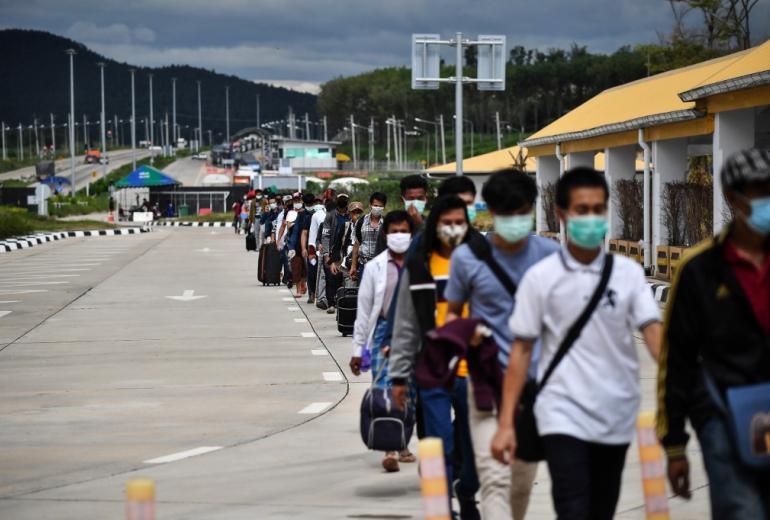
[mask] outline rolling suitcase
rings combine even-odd
[[[336,297],[336,318],[338,331],[344,336],[352,335],[356,318],[357,304],[357,298],[358,288],[346,288],[342,287],[337,290]]]
[[[264,244],[260,250],[258,268],[258,280],[264,285],[280,285],[280,277],[282,265],[280,258],[280,254],[274,244]]]
[[[256,237],[253,233],[249,232],[246,236],[245,240],[246,244],[246,250],[249,251],[255,251],[257,250],[256,241]]]

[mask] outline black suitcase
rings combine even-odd
[[[253,233],[249,232],[246,236],[245,240],[246,246],[246,250],[249,251],[256,251],[257,247],[256,246],[256,237]]]
[[[336,318],[338,331],[344,336],[352,335],[356,318],[358,288],[346,288],[342,287],[337,290],[336,297]]]
[[[264,285],[280,285],[281,264],[280,255],[275,245],[271,244],[263,244],[259,252],[258,267],[258,280]]]

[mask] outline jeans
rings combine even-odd
[[[770,473],[761,473],[745,468],[736,455],[725,421],[719,417],[711,417],[696,432],[700,443],[704,462],[710,485],[711,514],[713,519],[729,520],[770,519]]]
[[[422,403],[422,418],[426,436],[442,438],[446,467],[446,473],[451,497],[453,477],[454,430],[451,413],[453,407],[455,412],[456,424],[459,430],[459,439],[461,443],[462,467],[457,491],[460,496],[470,498],[474,497],[479,488],[478,478],[476,474],[473,451],[468,420],[467,381],[466,377],[455,377],[454,388],[451,393],[443,388],[419,389],[419,397]]]
[[[327,304],[326,289],[325,273],[325,269],[321,262],[322,262],[322,258],[318,257],[318,263],[316,267],[316,288],[315,292],[316,296],[316,305],[317,307],[322,304]]]
[[[524,520],[528,506],[530,494],[537,471],[538,464],[526,462],[517,459],[509,466],[496,461],[491,454],[491,444],[498,427],[498,420],[494,411],[480,411],[476,406],[472,390],[472,380],[468,379],[468,415],[476,468],[480,486],[480,507],[483,520]]]
[[[543,436],[545,452],[552,483],[552,496],[555,509],[559,520],[612,520],[620,493],[621,480],[628,444],[616,445],[608,445],[584,441],[568,435],[552,434]]]

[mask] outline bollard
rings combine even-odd
[[[126,516],[127,520],[155,520],[155,485],[153,480],[144,478],[129,480],[126,485]]]
[[[450,520],[449,501],[445,468],[445,463],[442,440],[434,437],[421,439],[419,446],[419,451],[421,486],[424,516],[424,520]]]
[[[642,481],[645,505],[646,520],[669,520],[668,502],[666,492],[666,469],[663,453],[656,436],[655,429],[655,416],[653,412],[647,411],[639,414],[637,424],[637,430]]]

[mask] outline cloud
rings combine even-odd
[[[134,42],[147,43],[151,43],[155,41],[156,37],[155,33],[152,29],[142,26],[131,29],[128,25],[121,23],[115,23],[108,25],[98,25],[92,22],[86,21],[76,21],[65,31],[65,35],[75,40],[87,45],[102,44],[120,44],[127,45]]]
[[[293,90],[313,94],[317,94],[321,91],[319,83],[299,80],[283,80],[261,79],[252,80],[256,83],[262,83],[278,87],[282,87]]]

